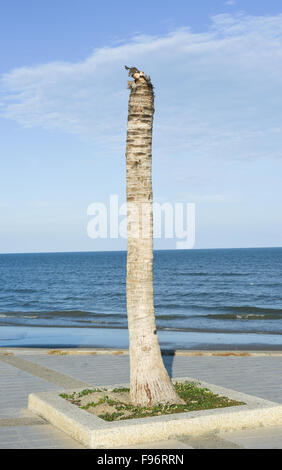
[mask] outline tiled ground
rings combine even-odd
[[[21,416],[20,410],[27,407],[28,394],[34,392],[48,391],[59,389],[55,385],[25,372],[5,363],[0,360],[0,418],[8,418]]]
[[[67,386],[72,382],[72,378],[85,382],[91,385],[107,385],[117,383],[125,383],[129,381],[129,357],[110,355],[55,356],[41,353],[37,353],[34,349],[25,354],[21,353],[18,357],[28,362],[21,361],[17,362],[17,354],[15,350],[13,366],[5,362],[5,357],[0,355],[0,448],[76,448],[83,448],[80,444],[26,410],[28,394],[34,392],[63,389],[54,383],[58,382]],[[187,376],[258,396],[270,400],[282,403],[282,357],[197,357],[169,356],[164,359],[169,373],[174,377],[182,377]],[[138,448],[221,448],[282,448],[282,426],[277,427],[262,428],[230,433],[223,433],[192,439],[187,436],[182,436],[166,441],[144,444]],[[32,364],[43,366],[42,373],[37,366],[32,374]],[[57,372],[52,379],[52,370]]]
[[[251,394],[273,401],[282,402],[282,357],[196,357],[166,356],[164,360],[171,377],[183,377],[187,376],[202,380],[246,393]],[[76,378],[94,385],[95,384],[108,385],[113,383],[123,383],[129,381],[129,357],[104,355],[90,356],[62,356],[35,355],[31,356],[21,356],[28,360],[63,373],[72,375]]]
[[[12,448],[17,449],[36,449],[40,448],[45,449],[51,448],[72,449],[84,448],[80,444],[52,426],[50,425],[34,425],[30,426],[20,426],[0,427],[0,449],[8,449]]]

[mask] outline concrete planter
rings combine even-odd
[[[172,438],[181,435],[195,436],[212,432],[228,431],[251,427],[277,425],[282,424],[282,405],[253,396],[203,382],[196,381],[190,378],[181,378],[174,381],[195,381],[199,386],[208,388],[216,394],[245,403],[244,405],[200,411],[182,413],[137,419],[132,419],[113,422],[107,422],[70,403],[58,395],[62,393],[71,393],[78,390],[29,394],[28,408],[73,438],[90,448],[110,448],[138,444]],[[129,386],[123,383],[106,387],[108,389]]]

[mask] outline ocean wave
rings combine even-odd
[[[211,277],[209,276],[223,277],[227,277],[232,276],[230,277],[239,276],[248,276],[252,275],[250,273],[230,272],[220,272],[222,273],[214,272],[195,272],[183,271],[181,272],[177,271],[176,273],[177,275],[186,276],[206,276]]]
[[[246,314],[248,315],[253,314],[269,316],[270,315],[275,315],[276,319],[280,314],[282,317],[282,309],[277,308],[265,307],[260,307],[249,305],[244,305],[242,306],[223,306],[217,307],[217,310],[231,312],[233,312],[237,314]]]
[[[266,335],[278,336],[282,336],[282,331],[269,331],[253,330],[249,330],[241,328],[236,330],[224,328],[210,328],[206,327],[200,328],[192,328],[162,327],[158,327],[158,331],[177,332],[182,333],[180,332],[201,333],[215,333],[235,335],[247,334]]]
[[[237,314],[233,313],[235,314],[211,314],[205,315],[205,318],[215,319],[222,320],[275,320],[282,319],[282,314],[267,314],[263,313],[259,314],[250,313],[248,314]]]
[[[156,311],[156,319],[164,321],[190,319],[194,318],[197,319],[201,318],[221,320],[234,320],[238,319],[243,320],[272,320],[282,319],[282,309],[251,306],[220,306],[190,305],[186,306],[179,304],[164,303],[155,305]],[[106,321],[119,321],[126,318],[126,311],[114,313],[110,312],[98,312],[79,310],[66,310],[44,311],[33,310],[31,311],[16,311],[0,312],[0,318],[18,318],[34,319],[38,318],[44,320],[59,319],[59,318],[89,322]],[[165,308],[168,313],[157,313],[159,308]]]
[[[46,319],[62,317],[67,318],[93,317],[98,318],[111,318],[115,319],[124,317],[126,313],[114,313],[96,312],[76,310],[68,310],[46,311],[40,311],[31,311],[30,312],[24,311],[13,311],[2,313],[1,312],[0,317],[32,318],[37,318]]]
[[[35,289],[27,288],[26,289],[22,288],[23,289],[10,289],[10,292],[21,293],[34,293],[39,292]]]
[[[183,313],[185,314],[156,314],[156,319],[159,320],[163,320],[167,321],[171,320],[175,320],[179,319],[179,320],[191,318],[199,318],[199,316],[192,316],[194,315],[187,314]]]
[[[208,319],[225,320],[238,320],[236,319],[245,320],[275,320],[282,319],[282,309],[263,308],[252,306],[237,307],[233,306],[219,307],[208,307],[204,306],[200,307],[199,306],[193,307],[189,313],[185,313],[173,314],[170,313],[166,314],[156,314],[156,318],[159,320],[195,319],[204,318]],[[193,311],[201,308],[201,313],[195,315]],[[206,313],[206,310],[210,310],[212,309],[215,313]],[[168,308],[171,307],[169,304]]]

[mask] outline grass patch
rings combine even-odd
[[[111,392],[116,393],[128,392],[131,390],[128,388],[116,388],[112,390],[111,391]]]
[[[178,382],[174,384],[176,392],[185,403],[183,404],[161,404],[149,407],[142,407],[134,405],[130,403],[129,388],[116,388],[112,390],[102,389],[87,389],[68,395],[64,393],[60,395],[63,398],[85,410],[96,415],[106,421],[113,421],[137,418],[141,418],[185,412],[221,408],[233,406],[244,405],[245,403],[232,400],[227,397],[217,395],[206,388],[200,388],[196,383],[186,382]]]

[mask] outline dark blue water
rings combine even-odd
[[[154,252],[155,308],[158,328],[163,342],[172,346],[190,348],[194,339],[198,338],[196,342],[199,347],[215,346],[248,345],[282,347],[282,247],[261,249],[245,249],[162,251]],[[22,254],[0,255],[0,346],[15,345],[42,345],[42,339],[50,330],[57,339],[52,342],[52,333],[48,337],[48,344],[76,345],[87,344],[103,346],[127,346],[126,294],[126,252],[87,253]],[[24,340],[18,335],[18,331],[25,331]],[[89,339],[83,342],[83,335]]]

